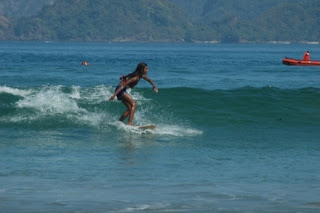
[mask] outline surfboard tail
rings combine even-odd
[[[141,130],[148,129],[154,129],[157,127],[155,125],[151,124],[149,125],[139,126],[138,129],[143,129]]]

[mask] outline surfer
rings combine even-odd
[[[141,78],[142,78],[150,83],[153,87],[154,92],[158,93],[158,89],[152,80],[148,77],[147,78],[148,69],[148,65],[142,62],[137,65],[137,66],[135,70],[130,74],[121,77],[120,80],[121,80],[117,87],[116,86],[115,92],[109,99],[110,101],[114,99],[116,95],[118,100],[120,100],[126,105],[127,109],[122,115],[120,119],[118,120],[123,121],[129,116],[128,122],[128,126],[129,125],[133,126],[133,123],[132,123],[137,105],[135,101],[126,91],[127,88],[134,88],[138,83]]]

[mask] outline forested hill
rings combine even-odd
[[[219,42],[259,42],[282,41],[300,42],[311,41],[320,41],[320,0],[193,0],[69,0],[1,0],[0,5],[0,40],[47,40],[80,41],[137,41],[204,42],[208,41]],[[20,18],[17,11],[23,11],[28,9],[29,13],[25,12],[26,16]],[[37,2],[37,6],[31,5]],[[8,10],[10,4],[12,10]],[[25,2],[29,2],[28,7]],[[2,13],[7,10],[7,14]]]
[[[185,11],[191,18],[193,20],[197,22],[201,21],[206,23],[214,20],[218,20],[225,16],[234,16],[239,17],[245,20],[250,20],[255,18],[259,16],[263,13],[267,11],[271,8],[280,4],[288,2],[288,0],[235,0],[171,0],[175,3]]]
[[[0,3],[0,15],[3,15],[7,17],[20,17],[34,15],[41,10],[44,5],[51,5],[53,4],[55,0],[1,0]]]
[[[19,19],[14,26],[14,32],[16,37],[21,39],[54,40],[67,40],[76,41],[80,40],[89,41],[181,41],[184,36],[185,30],[191,28],[191,23],[185,13],[169,0],[110,0],[106,1],[90,0],[56,0],[54,5],[44,7],[37,16],[29,18]]]
[[[319,41],[320,37],[320,28],[318,27],[320,23],[320,0],[261,0],[259,1],[253,0],[171,0],[185,10],[195,24],[202,24],[203,29],[213,29],[218,35],[218,40],[234,42],[243,40],[248,41],[291,41],[295,42],[308,41]]]

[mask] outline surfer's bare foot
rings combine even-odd
[[[126,124],[129,126],[135,126],[131,123]]]

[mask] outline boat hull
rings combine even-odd
[[[285,57],[282,61],[283,64],[288,65],[303,66],[320,66],[320,61],[305,61],[297,59],[286,58]]]

